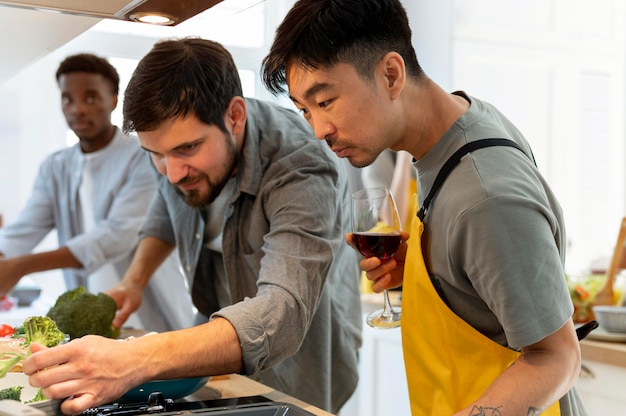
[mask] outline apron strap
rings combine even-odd
[[[487,147],[498,146],[508,146],[516,148],[526,154],[522,148],[515,142],[509,139],[497,138],[491,138],[489,139],[483,139],[467,143],[457,150],[444,164],[436,177],[434,183],[417,214],[421,221],[423,221],[430,204],[435,195],[453,169],[454,169],[464,155],[478,149]],[[529,156],[535,165],[534,156]]]

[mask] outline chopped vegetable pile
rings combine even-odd
[[[36,342],[48,347],[53,347],[68,339],[78,338],[89,334],[93,334],[113,338],[119,336],[119,329],[114,328],[112,324],[117,308],[115,301],[108,295],[101,293],[97,295],[87,292],[84,287],[78,287],[59,296],[54,306],[48,311],[47,316],[35,316],[27,318],[21,327],[14,327],[4,324],[0,325],[0,378],[5,377],[8,372],[14,370],[25,359],[30,353],[29,347],[32,342]],[[0,400],[8,399],[20,401],[22,387],[10,387],[0,391]],[[34,402],[46,399],[39,388],[37,395],[30,402]]]
[[[23,338],[19,330],[14,332],[13,336],[16,340],[11,349],[7,348],[7,351],[0,351],[0,378],[4,377],[11,370],[19,363],[28,356],[29,352],[28,348],[32,342],[37,342],[48,347],[52,347],[57,345],[64,341],[66,337],[64,333],[60,331],[53,320],[48,317],[38,316],[34,316],[26,319],[23,326]]]
[[[6,334],[3,338],[3,342],[0,345],[0,378],[5,377],[8,372],[12,370],[23,360],[30,354],[29,347],[32,342],[37,342],[48,347],[54,347],[67,339],[66,335],[60,331],[53,320],[48,317],[42,316],[34,316],[26,319],[21,328],[11,328],[10,332],[5,325],[1,326]],[[0,390],[0,400],[15,400],[20,401],[22,386],[17,386]],[[45,400],[40,388],[37,394],[30,402]]]

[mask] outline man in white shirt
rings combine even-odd
[[[93,292],[105,291],[118,282],[128,266],[136,244],[138,228],[143,220],[148,206],[156,191],[156,173],[152,170],[148,157],[140,147],[135,137],[124,135],[111,121],[111,114],[118,104],[119,76],[116,70],[106,59],[90,54],[78,54],[66,58],[59,66],[56,77],[61,93],[62,110],[68,124],[80,141],[73,146],[53,153],[41,164],[30,199],[15,221],[0,230],[0,295],[7,294],[26,274],[62,268],[68,290],[81,285]],[[138,314],[150,330],[160,330],[185,326],[184,321],[192,316],[192,310],[159,317],[162,300],[154,297],[159,293],[151,293]],[[59,248],[49,251],[33,253],[34,249],[53,228],[57,231]],[[175,282],[172,287],[180,286],[181,274],[171,265],[166,265]]]

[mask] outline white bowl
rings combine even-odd
[[[607,331],[617,333],[626,333],[626,307],[620,306],[599,305],[597,306],[593,306],[593,313],[600,326]]]

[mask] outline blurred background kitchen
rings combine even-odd
[[[518,126],[532,145],[539,168],[559,197],[566,218],[568,238],[567,273],[581,274],[608,267],[622,218],[626,215],[626,3],[620,0],[530,0],[522,3],[512,0],[403,0],[411,21],[419,61],[428,75],[449,91],[460,89],[494,104]],[[12,221],[29,197],[39,164],[50,153],[77,141],[61,113],[54,71],[64,56],[79,52],[90,52],[107,57],[120,73],[122,92],[135,66],[158,38],[195,35],[219,41],[231,51],[241,72],[245,95],[277,101],[291,107],[289,100],[275,98],[265,90],[258,76],[261,61],[270,46],[274,30],[294,0],[225,0],[174,27],[153,26],[138,23],[0,6],[0,212],[5,223]],[[30,276],[43,288],[42,299],[54,299],[65,290],[60,271]],[[396,333],[382,336],[378,350],[401,355]],[[390,397],[403,396],[403,389],[381,380],[376,389],[388,390]],[[359,415],[376,414],[376,404],[361,407]],[[55,248],[56,236],[50,234],[41,248]],[[113,122],[120,127],[122,104],[115,110]],[[362,357],[377,355],[366,344]],[[394,364],[384,361],[377,364],[392,372]],[[365,388],[374,386],[369,378],[363,380]],[[358,188],[358,176],[349,169]]]
[[[593,262],[606,263],[612,252],[621,218],[626,212],[626,142],[625,138],[626,92],[626,5],[620,0],[599,0],[591,3],[580,0],[530,0],[522,5],[512,0],[412,0],[405,2],[412,24],[418,56],[427,73],[450,91],[460,89],[493,103],[518,125],[533,146],[538,165],[559,197],[566,216],[569,245],[567,260],[568,273],[578,273],[590,268]],[[217,40],[228,47],[240,67],[246,95],[274,100],[257,78],[260,63],[270,44],[275,27],[294,0],[225,0],[174,27],[150,26],[144,24],[0,6],[0,81],[0,213],[6,223],[15,217],[29,196],[37,168],[44,157],[53,151],[74,143],[76,139],[67,126],[59,107],[59,92],[53,74],[59,62],[69,54],[85,51],[107,56],[121,74],[123,88],[137,62],[158,38],[196,35]],[[114,112],[114,122],[120,126],[122,105]]]

